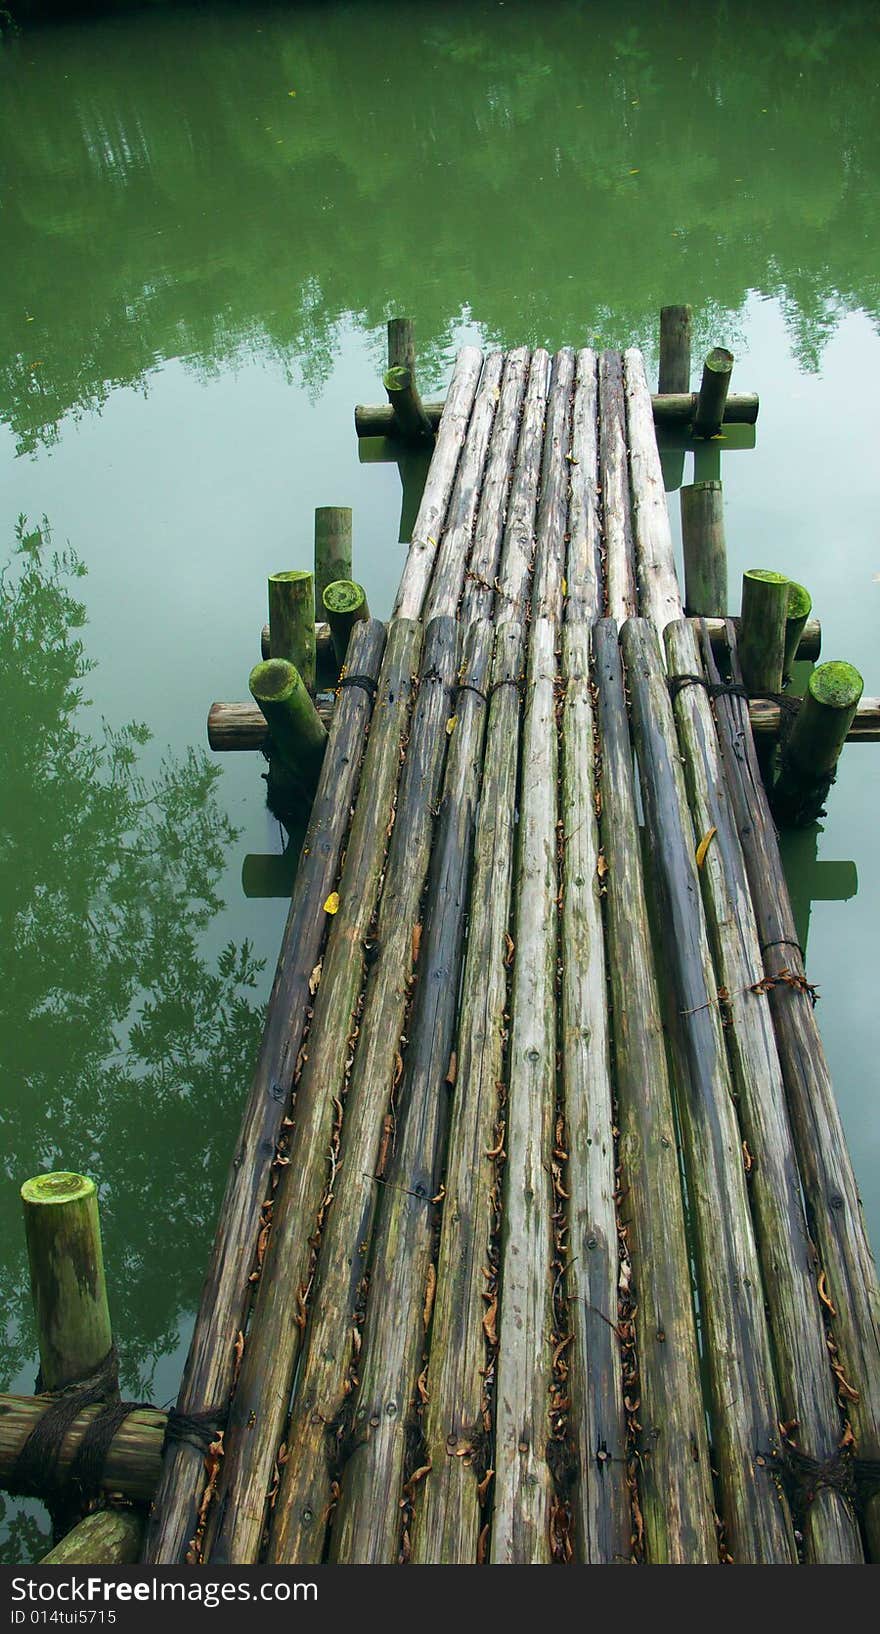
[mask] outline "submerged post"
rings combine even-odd
[[[802,826],[822,815],[825,800],[835,779],[838,760],[857,709],[864,685],[860,672],[847,662],[828,662],[817,667],[811,675],[801,707],[782,752],[779,775],[771,797],[774,815],[780,823]]]
[[[812,608],[812,597],[805,587],[793,581],[789,581],[788,609],[786,622],[783,670],[783,680],[788,681]]]
[[[704,361],[702,378],[694,423],[694,431],[697,436],[708,438],[716,436],[720,430],[724,417],[734,359],[733,353],[723,347],[715,347],[708,354]]]
[[[74,1173],[56,1171],[27,1180],[21,1188],[30,1274],[40,1357],[42,1390],[53,1392],[93,1376],[107,1361],[113,1347],[104,1270],[96,1185],[90,1178]]]
[[[714,617],[724,617],[727,606],[727,563],[724,525],[722,483],[714,480],[698,482],[680,489],[682,538],[685,576],[685,610],[688,615]]]
[[[317,507],[315,511],[314,580],[315,606],[321,607],[324,592],[328,585],[338,580],[351,579],[352,571],[352,510],[348,507]]]
[[[314,578],[310,572],[295,570],[271,574],[268,581],[270,657],[293,664],[309,692],[314,691],[316,678],[315,611]]]
[[[658,390],[659,394],[676,393],[687,393],[689,389],[691,368],[691,349],[692,307],[688,305],[662,307],[660,315],[660,348]]]
[[[769,570],[755,569],[743,574],[741,618],[738,647],[744,683],[749,693],[758,696],[767,696],[781,692],[789,601],[789,580],[783,575]]]
[[[345,660],[352,629],[356,623],[370,618],[366,595],[362,586],[350,580],[342,579],[329,584],[323,594],[323,606],[330,626],[331,638],[337,665],[341,668]]]
[[[414,444],[426,443],[434,437],[433,429],[417,388],[413,371],[402,365],[396,365],[386,371],[383,381],[394,415],[397,431],[404,441]]]
[[[250,674],[249,683],[251,694],[266,718],[273,746],[284,769],[304,789],[313,790],[320,772],[327,738],[327,733],[303,680],[293,664],[281,659],[271,659],[256,665]]]

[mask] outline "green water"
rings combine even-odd
[[[732,587],[745,566],[772,565],[807,583],[823,623],[825,656],[850,658],[880,694],[875,382],[880,372],[877,176],[880,172],[880,46],[874,5],[453,4],[161,8],[29,30],[0,44],[0,554],[11,558],[0,602],[0,1063],[4,1139],[0,1215],[0,1382],[29,1390],[35,1369],[16,1188],[36,1168],[81,1167],[100,1179],[111,1299],[128,1392],[162,1401],[174,1396],[284,916],[284,902],[242,894],[243,859],[280,851],[254,757],[229,757],[211,777],[200,754],[210,699],[242,697],[257,648],[268,571],[308,563],[315,505],[354,506],[356,566],[377,615],[388,612],[402,561],[398,467],[359,463],[351,405],[378,398],[387,315],[415,316],[424,387],[442,388],[460,342],[643,345],[655,370],[657,309],[666,301],[692,301],[700,346],[723,341],[737,353],[736,385],[762,393],[756,448],[723,455]],[[880,1242],[880,1135],[877,1113],[880,748],[848,748],[826,822],[788,847],[824,1033],[875,1244]],[[33,1506],[7,1504],[7,1559],[34,1557],[45,1525]],[[54,537],[40,544],[33,531],[45,513]],[[16,553],[17,515],[31,519]]]

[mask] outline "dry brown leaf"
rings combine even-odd
[[[717,832],[717,827],[712,825],[700,841],[696,851],[696,864],[698,868],[702,868],[711,842]]]

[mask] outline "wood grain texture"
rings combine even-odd
[[[651,622],[660,635],[667,623],[682,616],[682,601],[676,575],[669,516],[642,353],[631,348],[624,354],[627,430],[630,455],[630,473],[633,529],[640,615]]]
[[[460,612],[461,623],[466,626],[480,617],[491,615],[503,534],[531,358],[530,349],[522,347],[505,354],[501,394],[493,426],[472,549],[466,576]]]
[[[500,622],[509,617],[523,618],[528,602],[529,587],[535,548],[535,531],[543,441],[544,423],[550,380],[550,356],[541,348],[533,352],[524,404],[502,543],[494,610],[496,621]]]
[[[440,541],[432,578],[425,602],[424,616],[427,620],[438,615],[455,615],[460,600],[475,529],[490,438],[499,402],[504,355],[495,351],[486,357],[468,428],[466,441],[459,463],[445,527]]]
[[[566,616],[571,619],[595,619],[601,616],[603,608],[602,534],[600,508],[598,360],[595,351],[585,348],[577,353],[575,391],[572,416],[571,461],[571,483],[569,503],[567,563],[566,567],[567,597]]]
[[[540,483],[540,495],[536,518],[536,535],[531,602],[532,616],[561,620],[567,554],[568,500],[571,477],[571,434],[575,363],[575,352],[570,348],[562,348],[553,358],[550,389],[546,412]]]
[[[482,353],[475,347],[464,347],[459,352],[437,435],[436,442],[394,608],[394,617],[419,618],[421,614],[449,504],[482,368]]]
[[[602,493],[602,547],[605,589],[605,611],[620,625],[637,612],[637,599],[627,451],[626,418],[622,354],[614,351],[602,351],[599,361],[600,470]]]

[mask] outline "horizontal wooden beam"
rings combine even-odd
[[[699,395],[695,393],[652,394],[652,404],[655,423],[660,425],[687,426],[694,420]],[[390,404],[357,405],[354,411],[356,432],[359,438],[384,436],[393,437],[396,429],[393,409]],[[755,424],[759,411],[759,399],[756,393],[728,395],[724,416],[724,424]],[[425,411],[433,428],[438,427],[446,399],[432,399],[424,402]]]
[[[122,1424],[111,1442],[104,1464],[102,1484],[105,1491],[119,1493],[132,1500],[150,1501],[158,1484],[167,1414],[156,1409],[138,1407]],[[13,1482],[16,1461],[28,1436],[53,1404],[53,1398],[0,1394],[0,1489]],[[70,1467],[89,1425],[102,1409],[96,1405],[84,1409],[73,1421],[63,1438],[58,1467],[62,1476]]]

